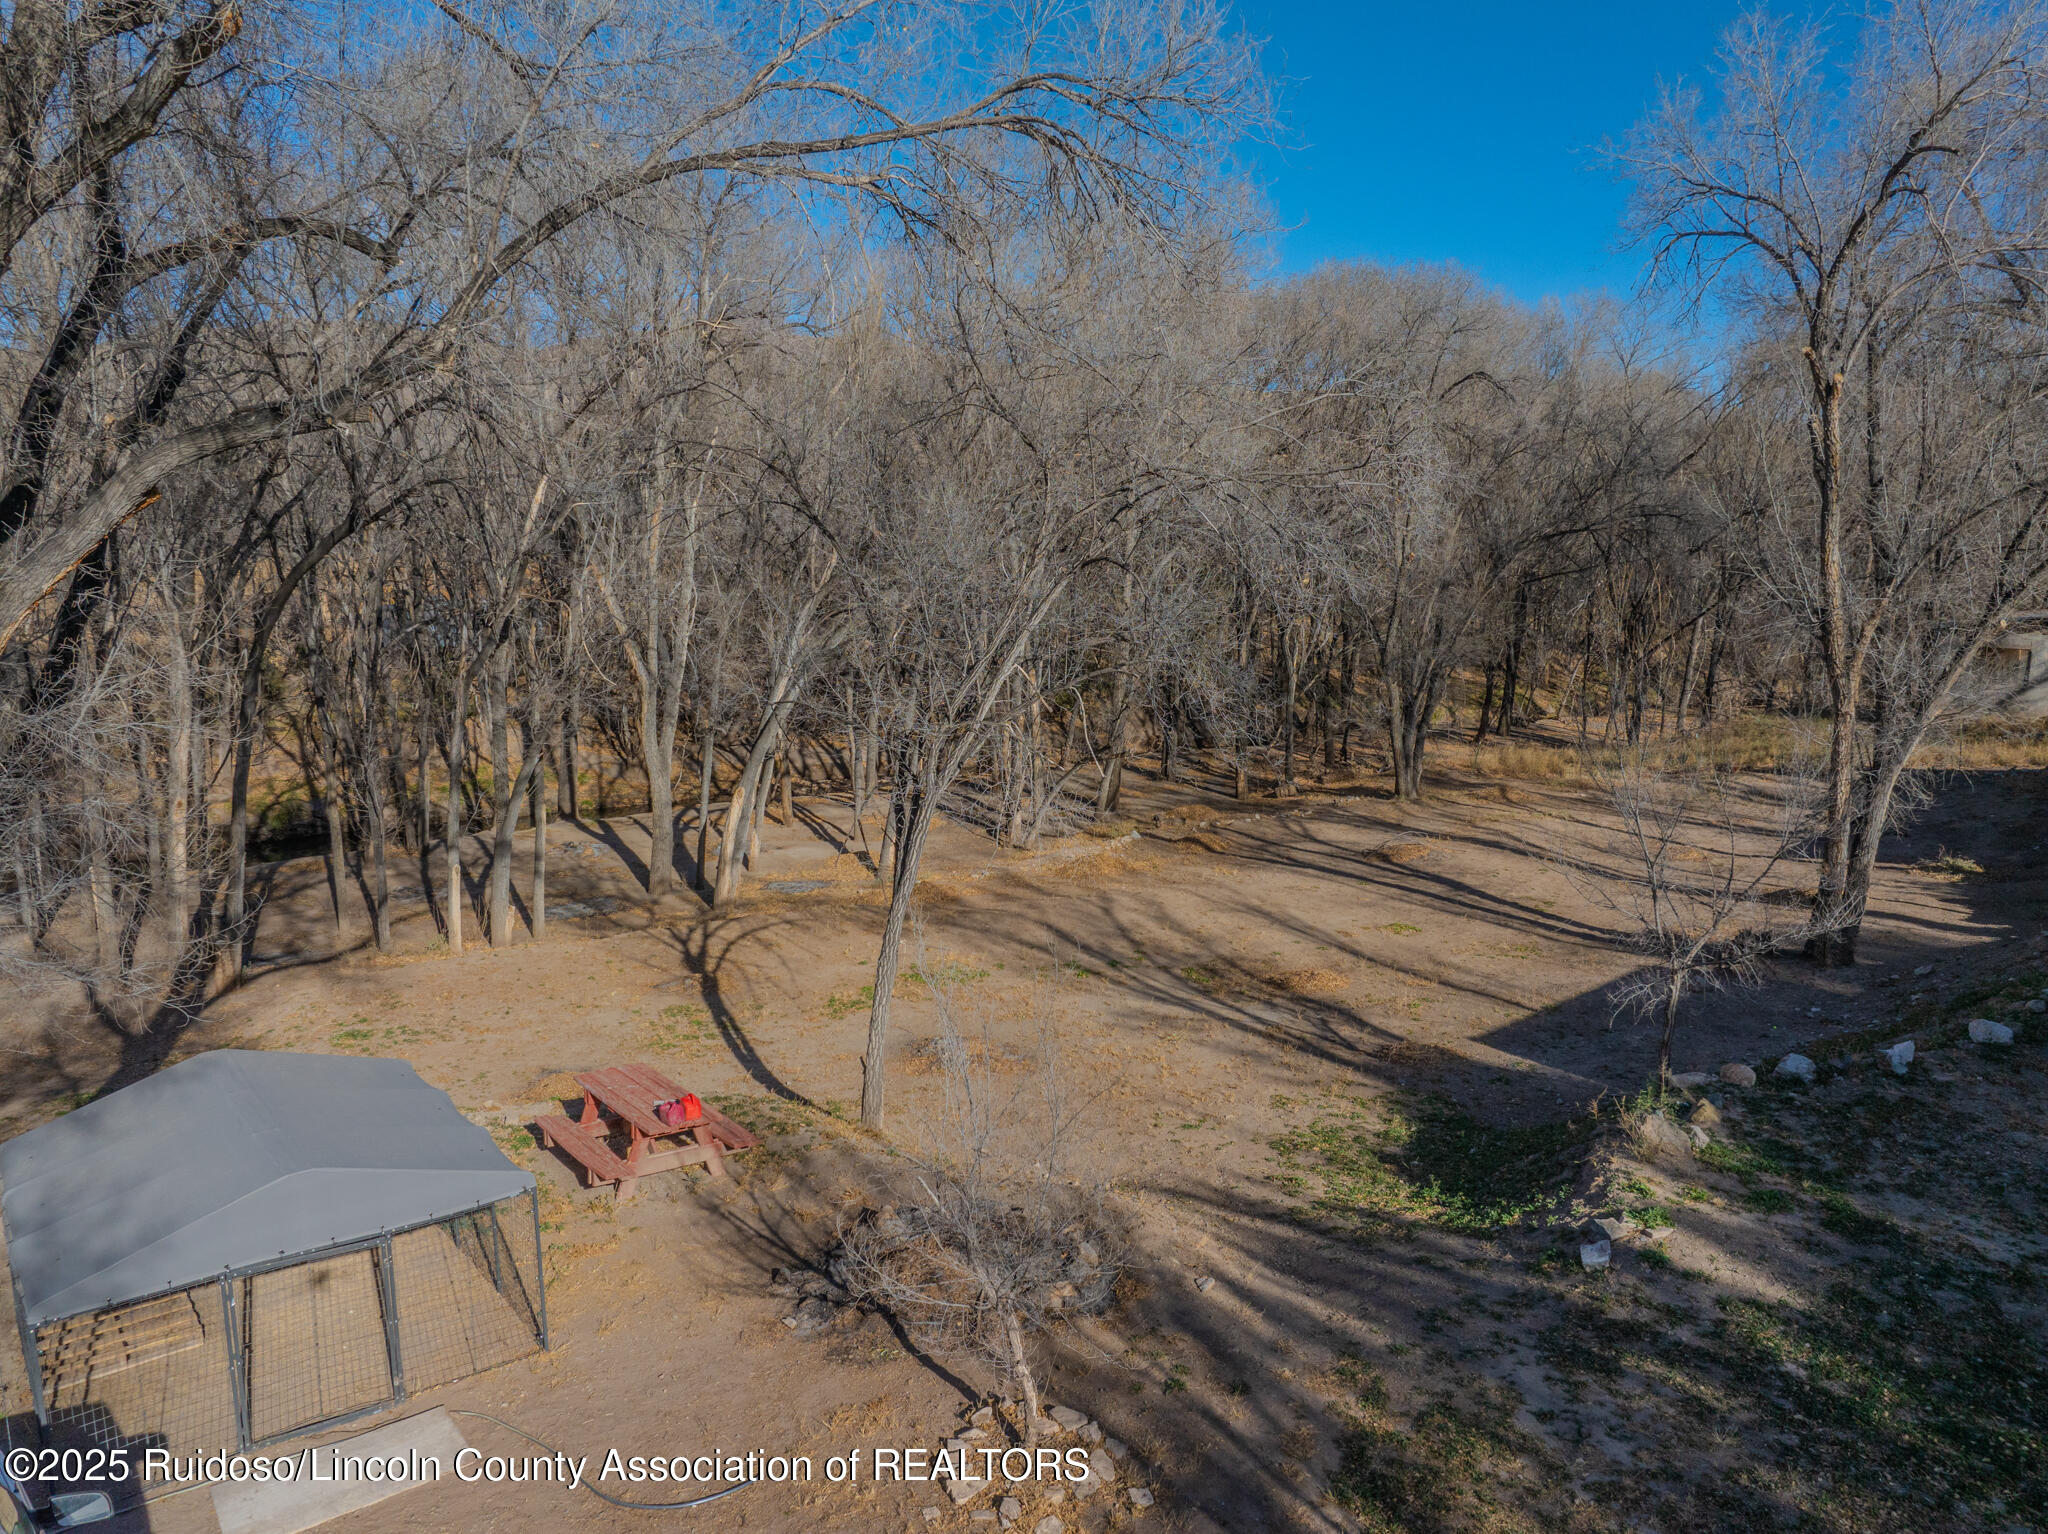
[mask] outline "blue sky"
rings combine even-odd
[[[1627,191],[1596,151],[1603,138],[1622,138],[1654,96],[1658,79],[1706,75],[1722,29],[1744,8],[1733,0],[1520,0],[1237,0],[1236,13],[1251,34],[1269,39],[1265,65],[1282,85],[1288,147],[1255,157],[1273,212],[1290,230],[1276,240],[1283,271],[1300,271],[1332,259],[1455,262],[1528,302],[1600,289],[1631,290],[1643,258],[1618,247]]]

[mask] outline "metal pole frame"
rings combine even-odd
[[[46,1430],[50,1427],[40,1355],[39,1329],[33,1329],[28,1325],[18,1277],[10,1272],[10,1284],[19,1334],[21,1338],[34,1411],[41,1427]]]
[[[539,1211],[538,1188],[537,1184],[526,1193],[530,1203],[534,1236],[535,1274],[539,1303],[540,1345],[543,1352],[551,1349],[545,1290],[544,1257],[541,1241],[541,1227]]]
[[[403,1404],[407,1399],[407,1394],[402,1345],[400,1337],[392,1237],[386,1234],[373,1251],[382,1304],[388,1375],[394,1404]]]
[[[252,1422],[247,1359],[242,1341],[243,1329],[240,1308],[236,1299],[236,1286],[245,1281],[233,1275],[222,1275],[217,1282],[227,1348],[231,1390],[236,1422],[237,1448],[243,1451],[251,1447]]]

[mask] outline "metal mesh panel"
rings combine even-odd
[[[316,1423],[382,1403],[393,1395],[376,1251],[358,1250],[257,1274],[241,1279],[240,1318],[248,1381],[251,1440],[260,1443]]]
[[[496,1366],[534,1351],[541,1341],[530,1194],[482,1210],[397,1235],[392,1240],[400,1351],[408,1392],[418,1391]]]
[[[229,1350],[218,1283],[211,1282],[185,1291],[44,1326],[36,1338],[54,1441],[111,1447],[127,1444],[138,1462],[144,1449],[161,1446],[176,1454],[207,1453],[236,1445],[237,1429]]]
[[[532,1354],[543,1341],[541,1274],[532,1193],[389,1238],[389,1254],[375,1246],[329,1255],[47,1325],[35,1337],[54,1443],[129,1447],[137,1464],[144,1449],[161,1446],[182,1457],[272,1441],[319,1423],[380,1407],[396,1397],[390,1354],[395,1342],[408,1395]],[[246,1381],[247,1428],[238,1423],[236,1368]],[[233,1320],[224,1313],[223,1288],[233,1297]]]

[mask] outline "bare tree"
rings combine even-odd
[[[1616,1006],[1659,1024],[1658,1090],[1668,1087],[1672,1048],[1686,995],[1701,988],[1754,984],[1770,955],[1794,950],[1817,935],[1823,916],[1797,903],[1798,891],[1775,883],[1813,835],[1818,797],[1812,777],[1793,772],[1758,781],[1707,760],[1684,767],[1662,762],[1645,748],[1630,748],[1612,768],[1595,769],[1621,824],[1611,849],[1621,866],[1618,872],[1567,863],[1573,881],[1624,921],[1626,940],[1650,961],[1610,991]]]
[[[1821,23],[1797,26],[1755,11],[1731,28],[1722,55],[1719,117],[1702,122],[1696,88],[1670,89],[1621,157],[1637,180],[1636,227],[1654,246],[1657,269],[1733,296],[1801,358],[1811,508],[1809,617],[1833,717],[1818,905],[1826,914],[1814,953],[1824,963],[1852,963],[1864,891],[1854,881],[1859,804],[1871,805],[1877,786],[1859,762],[1858,732],[1874,645],[1886,612],[1882,563],[1860,558],[1865,528],[1886,502],[1886,369],[1925,324],[1954,308],[2038,314],[2040,257],[2048,250],[2048,205],[2040,198],[2043,76],[2048,76],[2048,13],[2034,0],[1985,5],[1968,0],[1901,0],[1870,15],[1845,94]],[[1854,476],[1854,417],[1862,415],[1863,483]]]

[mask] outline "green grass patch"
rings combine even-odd
[[[1591,1140],[1596,1121],[1589,1117],[1527,1127],[1486,1126],[1438,1098],[1410,1098],[1351,1103],[1345,1110],[1273,1140],[1282,1178],[1295,1177],[1312,1213],[1364,1234],[1403,1220],[1418,1220],[1471,1234],[1493,1230],[1555,1208]]]

